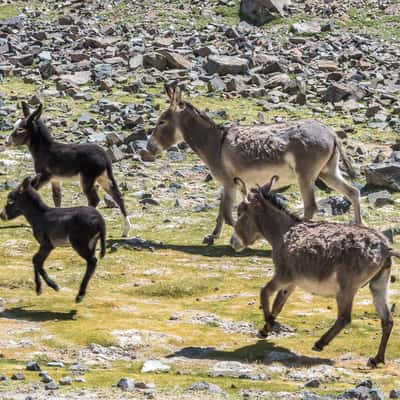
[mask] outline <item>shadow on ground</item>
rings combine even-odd
[[[135,250],[140,250],[147,249],[152,251],[161,249],[182,252],[194,255],[201,255],[207,257],[221,257],[226,256],[239,258],[252,256],[265,257],[271,257],[271,250],[247,249],[239,253],[235,252],[230,246],[224,245],[215,245],[211,246],[203,245],[182,245],[168,244],[144,240],[139,238],[130,238],[126,239],[111,239],[107,241],[107,247],[110,252],[116,252],[120,248],[125,248]]]
[[[30,226],[26,224],[15,224],[13,225],[6,225],[0,226],[0,230],[16,229],[19,228],[30,228]]]
[[[322,364],[327,365],[333,365],[332,360],[326,358],[305,356],[297,354],[284,347],[275,345],[274,343],[266,340],[259,340],[254,344],[242,347],[232,351],[222,351],[212,347],[189,347],[181,349],[174,353],[167,356],[168,358],[183,357],[193,359],[209,359],[222,361],[259,362],[268,365],[276,362],[289,367],[313,366]]]
[[[77,310],[72,310],[68,312],[54,312],[46,310],[30,310],[23,307],[17,307],[13,308],[7,309],[0,313],[0,318],[14,319],[19,320],[39,322],[52,321],[63,321],[74,320],[77,314]]]

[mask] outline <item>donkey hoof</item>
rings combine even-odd
[[[263,328],[259,330],[257,334],[257,337],[261,339],[264,339],[268,337],[268,331],[267,331]]]
[[[36,288],[36,293],[38,296],[42,294],[42,288],[38,288],[37,290]]]
[[[209,235],[205,236],[203,240],[203,244],[205,244],[209,245],[209,246],[214,244],[214,236],[212,235]]]
[[[317,342],[317,344],[316,342],[312,348],[313,351],[315,351],[319,352],[323,350],[323,346]]]
[[[78,295],[75,300],[76,303],[81,303],[84,297],[84,295]]]
[[[367,366],[372,368],[374,369],[378,367],[379,363],[384,363],[384,360],[381,360],[376,357],[372,357],[368,359]]]
[[[56,292],[60,291],[60,288],[56,283],[53,287],[52,285],[53,290],[58,291]]]

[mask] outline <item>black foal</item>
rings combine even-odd
[[[42,103],[32,113],[27,103],[22,102],[22,107],[24,118],[17,121],[7,141],[8,145],[27,145],[33,158],[35,171],[41,177],[36,179],[32,184],[38,190],[48,182],[52,182],[53,199],[56,207],[60,207],[62,198],[59,181],[73,179],[80,179],[82,188],[88,200],[90,206],[97,207],[100,200],[95,185],[97,181],[114,200],[120,208],[123,218],[123,237],[127,236],[130,229],[130,224],[123,198],[113,175],[112,164],[104,149],[95,144],[68,144],[56,142],[51,135],[48,128],[40,118],[42,113]]]
[[[105,240],[106,232],[105,221],[99,212],[94,207],[50,208],[44,203],[35,189],[31,186],[32,178],[26,178],[19,187],[8,194],[7,202],[0,215],[2,220],[10,220],[22,215],[27,219],[32,228],[34,236],[40,245],[38,252],[33,257],[33,261],[36,289],[38,295],[42,293],[41,276],[49,286],[58,292],[59,286],[46,274],[43,265],[50,252],[56,247],[71,245],[74,249],[87,263],[87,268],[75,302],[80,302],[85,295],[87,286],[96,268],[97,262],[95,255],[97,242],[100,238],[101,248],[100,256],[105,257]]]

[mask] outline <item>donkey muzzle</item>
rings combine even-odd
[[[8,219],[8,217],[6,211],[5,212],[4,208],[0,214],[0,219],[4,221],[7,221]]]
[[[162,151],[161,147],[154,141],[151,137],[147,144],[147,150],[152,156],[157,155],[161,153]]]
[[[230,246],[237,252],[239,252],[245,249],[246,247],[243,243],[241,239],[235,234],[233,234],[230,240]]]

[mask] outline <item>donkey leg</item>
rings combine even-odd
[[[336,298],[338,309],[338,315],[336,320],[333,326],[314,344],[313,349],[315,351],[322,351],[324,347],[330,343],[341,331],[343,328],[351,322],[351,315],[353,300],[355,293],[342,290],[338,293]]]
[[[77,252],[80,256],[86,260],[87,264],[86,271],[80,286],[80,288],[75,300],[79,304],[83,299],[85,295],[88,284],[92,276],[95,271],[97,264],[97,258],[94,256],[96,248],[97,243],[97,239],[82,243],[82,239],[76,238],[72,238],[71,241],[72,246]]]
[[[224,222],[232,227],[234,224],[234,220],[232,214],[233,205],[235,200],[236,194],[236,187],[224,186],[219,206],[219,210],[218,215],[216,221],[216,225],[211,235],[208,235],[204,238],[203,243],[210,245],[214,244],[214,240],[220,238],[224,224]]]
[[[262,311],[263,309],[265,323],[264,327],[259,331],[259,337],[267,337],[269,332],[271,331],[275,322],[275,317],[271,314],[270,310],[270,306],[269,299],[275,292],[279,290],[284,286],[276,276],[274,276],[261,291],[260,296],[260,300]]]
[[[100,201],[97,191],[94,185],[95,179],[91,177],[82,177],[81,180],[82,189],[88,200],[88,204],[93,207],[96,208]]]
[[[36,293],[39,295],[42,291],[41,284],[39,276],[42,276],[48,286],[52,288],[57,291],[59,290],[59,286],[49,277],[43,267],[44,262],[47,258],[51,251],[52,251],[53,247],[50,242],[45,243],[40,245],[39,251],[34,255],[32,259],[35,271]]]
[[[320,177],[326,184],[330,186],[334,189],[340,192],[349,198],[354,208],[355,216],[355,222],[360,225],[364,225],[361,215],[360,196],[359,190],[349,184],[344,180],[337,165],[334,169],[330,168],[321,172]]]
[[[57,182],[53,181],[51,185],[52,185],[52,195],[55,206],[56,207],[61,207],[62,197],[61,186],[59,182]]]
[[[80,287],[78,294],[76,298],[76,303],[80,303],[83,299],[86,293],[87,286],[92,276],[95,271],[97,264],[97,258],[93,256],[86,260],[87,261],[87,265],[86,272],[82,281]]]
[[[280,290],[276,296],[272,307],[272,316],[275,320],[279,314],[282,310],[288,299],[295,289],[296,287],[295,285],[291,285],[287,287]]]
[[[97,180],[102,187],[113,199],[117,204],[120,209],[123,219],[123,228],[122,237],[127,237],[131,228],[131,224],[127,213],[124,200],[122,195],[116,183],[112,181],[107,177],[101,175]]]
[[[303,200],[304,206],[304,220],[311,220],[313,216],[317,210],[317,206],[315,198],[314,187],[314,179],[310,179],[299,177],[299,183],[301,194]]]
[[[393,318],[388,305],[388,289],[390,277],[390,269],[388,268],[383,270],[376,276],[372,279],[369,286],[372,294],[375,307],[378,314],[381,320],[382,334],[381,340],[377,354],[375,357],[369,359],[368,365],[374,368],[380,363],[385,363],[385,356],[386,348],[393,326]]]

